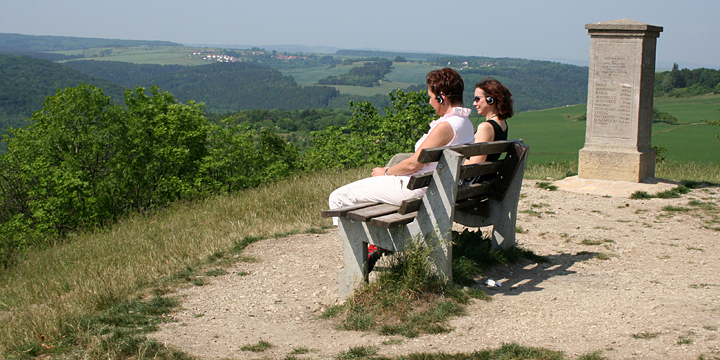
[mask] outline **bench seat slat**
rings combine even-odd
[[[400,208],[398,209],[398,213],[402,215],[403,215],[418,211],[422,203],[422,198],[415,198],[417,199],[412,199],[404,200],[401,204]]]
[[[351,211],[350,211],[345,215],[349,218],[358,221],[366,222],[373,218],[380,216],[386,215],[392,213],[396,213],[399,208],[399,206],[388,204],[381,203],[379,204]]]
[[[401,226],[409,223],[413,221],[417,215],[417,211],[405,214],[394,213],[378,217],[373,218],[370,223],[377,226],[385,228],[389,228],[397,226]]]
[[[374,202],[365,202],[356,204],[329,210],[325,210],[320,213],[323,218],[334,217],[339,217],[344,216],[350,211],[351,211],[379,204],[380,203]]]

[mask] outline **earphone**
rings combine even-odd
[[[444,100],[443,96],[446,97],[454,97],[452,96],[458,97],[463,95],[451,94],[447,94],[449,95],[443,94],[441,93],[440,95],[436,95],[435,97],[436,101],[440,104],[444,104]]]
[[[487,96],[486,99],[486,101],[488,105],[492,105],[494,103],[494,99],[493,97]]]

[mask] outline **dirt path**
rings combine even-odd
[[[286,358],[295,349],[305,348],[313,350],[297,358],[331,358],[352,347],[368,345],[378,346],[380,355],[396,355],[417,352],[468,352],[513,342],[563,351],[572,357],[596,351],[610,359],[675,359],[720,358],[720,231],[702,227],[716,212],[687,204],[692,200],[720,205],[720,189],[715,187],[695,190],[679,199],[632,200],[543,190],[534,186],[535,181],[524,181],[518,225],[527,232],[518,235],[518,244],[550,259],[547,263],[527,263],[490,269],[483,276],[502,282],[502,287],[485,289],[493,298],[492,302],[477,301],[468,307],[469,315],[454,319],[451,323],[455,330],[447,334],[425,335],[412,339],[336,330],[330,321],[316,319],[324,307],[337,302],[337,273],[342,263],[341,247],[336,230],[320,235],[311,234],[262,241],[249,247],[245,252],[261,260],[255,263],[240,263],[210,284],[180,291],[183,309],[172,316],[177,322],[166,324],[153,336],[162,342],[204,359]],[[257,344],[261,339],[273,345],[268,351],[258,353],[240,350],[244,345]],[[691,210],[666,211],[668,205]]]

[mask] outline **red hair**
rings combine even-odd
[[[487,96],[493,98],[498,110],[498,117],[503,120],[510,118],[514,115],[512,95],[508,88],[503,85],[494,78],[488,77],[476,84],[475,87],[482,89]]]
[[[444,94],[449,103],[453,105],[462,105],[463,101],[464,83],[462,77],[454,70],[450,68],[445,68],[429,72],[426,77],[426,82],[430,90],[436,95]]]

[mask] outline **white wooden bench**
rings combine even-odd
[[[427,149],[423,150],[418,160],[422,163],[439,162],[435,171],[413,176],[408,185],[408,189],[417,189],[427,186],[426,195],[420,199],[407,200],[399,206],[379,203],[366,203],[322,211],[322,217],[339,217],[338,230],[343,242],[344,254],[344,267],[338,274],[340,300],[347,298],[362,281],[367,281],[368,243],[389,251],[403,251],[406,241],[415,238],[425,240],[431,248],[435,271],[452,282],[452,227],[454,222],[470,227],[493,226],[492,247],[510,248],[515,242],[517,207],[529,148],[520,139]],[[506,154],[500,160],[472,165],[462,165],[465,158],[478,155],[501,154]],[[491,179],[458,188],[459,180],[478,176]]]

